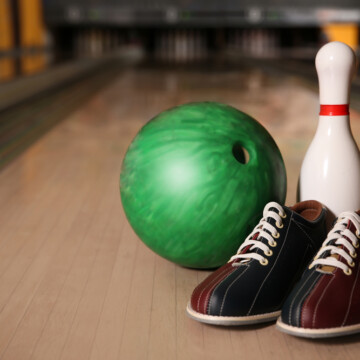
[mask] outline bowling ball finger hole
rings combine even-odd
[[[248,151],[239,143],[235,143],[232,148],[232,152],[234,157],[239,163],[243,164],[247,164],[250,158],[249,155]]]

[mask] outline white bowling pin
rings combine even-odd
[[[184,30],[179,32],[179,54],[178,61],[180,62],[184,62],[186,59],[186,34]]]
[[[187,45],[187,51],[188,61],[193,61],[195,49],[194,48],[194,36],[192,31],[191,30],[188,32]]]
[[[167,58],[170,63],[175,61],[175,51],[176,39],[176,35],[174,31],[170,31],[168,35],[168,39],[167,50],[168,55]]]
[[[359,151],[351,131],[349,119],[349,97],[351,80],[354,76],[356,67],[356,59],[353,50],[345,44],[340,42],[331,42],[320,48],[315,61],[318,75],[320,96],[320,113],[317,131],[304,159],[301,170],[299,182],[300,200],[315,199],[323,203],[336,215],[343,211],[352,211],[360,209],[360,156]]]
[[[97,49],[97,44],[96,33],[94,29],[91,29],[89,34],[90,40],[90,46],[89,50],[90,56],[95,56]]]

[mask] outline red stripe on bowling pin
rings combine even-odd
[[[340,116],[349,115],[349,104],[343,104],[339,105],[320,105],[320,111],[319,115],[324,116]]]

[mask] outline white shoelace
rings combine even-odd
[[[282,228],[283,226],[282,219],[286,217],[286,214],[281,206],[274,202],[270,202],[265,207],[263,213],[263,217],[258,224],[245,240],[238,250],[236,255],[232,256],[229,262],[235,260],[241,259],[242,261],[233,263],[233,266],[238,266],[247,261],[254,259],[258,261],[263,265],[268,265],[268,260],[264,256],[257,252],[258,249],[262,250],[264,255],[270,256],[274,253],[268,246],[274,247],[278,244],[274,239],[278,238],[279,234],[276,228]],[[269,218],[276,220],[276,227],[268,222]],[[269,246],[262,242],[258,240],[261,238],[266,239],[269,245]],[[246,253],[242,254],[241,251],[250,246],[251,246]],[[276,209],[279,211],[276,212],[270,209]]]
[[[339,216],[337,221],[332,230],[328,234],[320,249],[309,267],[311,268],[317,265],[325,266],[329,266],[342,269],[345,274],[349,275],[352,273],[351,269],[355,264],[354,259],[357,255],[355,248],[359,248],[360,228],[360,217],[354,212],[342,212]],[[350,220],[356,229],[356,235],[347,227]],[[341,257],[346,260],[346,264],[338,258]],[[329,252],[328,256],[324,257],[325,252]],[[321,271],[321,267],[316,270]],[[338,256],[332,256],[337,254]]]

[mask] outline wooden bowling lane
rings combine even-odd
[[[115,58],[98,59],[90,59],[66,64],[36,75],[17,79],[16,81],[0,85],[0,168],[10,161],[43,134],[77,108],[88,98],[116,76],[123,68],[125,59]]]
[[[354,336],[339,340],[310,341],[298,339],[278,332],[272,324],[235,328],[222,328],[203,325],[185,317],[185,306],[193,289],[209,272],[180,268],[154,254],[139,241],[126,221],[120,202],[118,181],[122,158],[131,140],[146,121],[164,109],[186,102],[208,100],[226,102],[252,115],[268,129],[278,143],[285,160],[288,176],[288,191],[287,204],[294,204],[296,185],[302,159],[316,128],[318,108],[317,94],[294,76],[267,75],[259,69],[231,70],[164,70],[141,67],[131,68],[114,77],[113,81],[53,128],[0,172],[0,341],[0,356],[1,360],[18,359],[119,359],[123,360],[144,359],[232,359],[236,358],[263,359],[358,359],[360,348],[360,336]],[[352,125],[355,138],[360,139],[360,114],[352,111]]]

